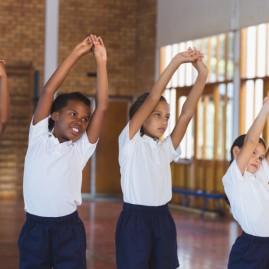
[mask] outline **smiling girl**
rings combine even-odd
[[[21,231],[18,242],[20,254],[19,269],[48,269],[55,268],[59,269],[74,268],[86,269],[86,239],[84,226],[78,215],[77,208],[82,202],[81,195],[82,170],[95,149],[104,119],[108,103],[108,87],[106,66],[107,58],[105,46],[101,38],[91,35],[77,45],[55,72],[44,87],[31,123],[29,135],[29,144],[25,160],[23,189],[26,215],[26,221]],[[96,62],[97,74],[96,108],[91,117],[90,112],[90,102],[88,98],[77,92],[69,93],[60,95],[53,101],[56,92],[63,82],[70,70],[81,57],[89,53],[92,50]]]

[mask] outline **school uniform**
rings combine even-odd
[[[172,144],[170,135],[163,141],[156,140],[145,135],[141,136],[139,130],[131,140],[129,138],[129,122],[119,137],[119,158],[121,177],[121,184],[124,202],[123,209],[119,218],[116,230],[116,256],[118,269],[130,269],[134,268],[138,269],[159,268],[174,269],[178,267],[176,232],[175,224],[169,211],[168,204],[172,197],[172,187],[170,163],[179,156],[180,152],[179,148],[175,150]]]
[[[231,269],[265,269],[269,268],[269,184],[269,168],[266,159],[262,161],[260,169],[255,173],[250,173],[246,170],[242,176],[235,159],[235,161],[233,161],[228,170],[222,179],[225,191],[230,203],[233,216],[242,228],[243,232],[241,236],[239,236],[233,246],[230,254],[228,268]]]
[[[25,159],[23,190],[26,215],[26,221],[20,234],[18,242],[20,253],[20,269],[51,269],[52,267],[60,269],[73,268],[86,268],[86,239],[84,226],[77,213],[77,208],[82,202],[81,194],[82,174],[82,170],[95,149],[97,143],[93,144],[89,143],[88,138],[86,133],[76,142],[69,141],[60,143],[48,129],[48,117],[35,125],[31,124],[29,134],[29,144]]]

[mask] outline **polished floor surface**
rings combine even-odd
[[[240,230],[235,222],[227,218],[220,217],[216,218],[206,217],[208,216],[201,217],[200,215],[172,208],[171,209],[177,228],[179,249],[178,254],[181,269],[225,269],[230,248]],[[122,204],[119,200],[99,200],[86,200],[79,209],[79,213],[85,225],[87,234],[87,261],[88,269],[116,269],[115,260],[114,238],[115,228],[118,216],[121,210]],[[23,210],[23,202],[16,200],[1,200],[0,213],[0,269],[18,269],[18,259],[17,238],[25,217]]]

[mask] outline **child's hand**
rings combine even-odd
[[[97,63],[106,62],[107,60],[107,55],[105,46],[103,41],[101,37],[98,37],[94,35],[91,35],[91,37],[93,44],[93,52],[95,59]]]
[[[83,41],[76,46],[74,50],[79,53],[80,56],[84,55],[92,51],[93,47],[93,42],[90,36],[87,36]]]
[[[5,66],[6,62],[5,61],[0,59],[0,77],[3,77],[1,76],[6,75],[6,71]]]
[[[184,52],[179,53],[175,56],[182,62],[180,63],[190,63],[190,62],[192,63],[196,61],[197,61],[197,60],[199,56],[199,52],[195,49],[197,48],[188,48],[188,50]]]
[[[207,76],[208,74],[208,68],[203,61],[203,54],[199,51],[197,51],[198,59],[194,62],[191,64],[195,67],[199,74],[201,74]]]

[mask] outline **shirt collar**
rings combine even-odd
[[[251,173],[246,170],[245,169],[244,176],[246,178],[254,178],[252,179],[256,178],[256,173]]]
[[[142,137],[142,139],[148,143],[153,146],[157,146],[160,142],[160,140],[158,139],[154,139],[151,137],[144,134]]]
[[[74,145],[74,142],[71,140],[61,143],[59,142],[58,138],[56,138],[52,132],[49,132],[48,134],[48,138],[53,142],[53,144],[57,145],[55,144],[61,144],[65,145],[70,146]]]

